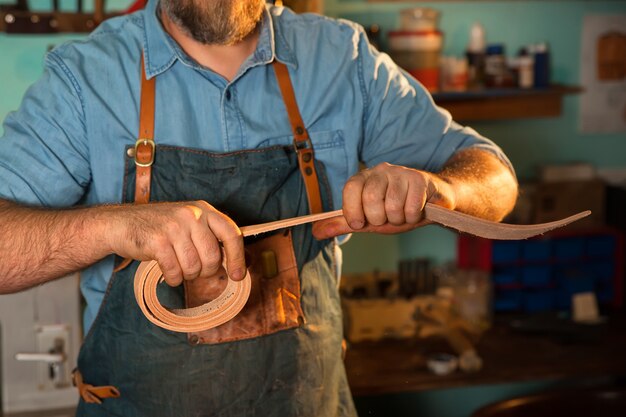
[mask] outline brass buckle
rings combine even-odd
[[[153,164],[155,156],[155,148],[156,146],[154,140],[146,138],[141,138],[136,141],[135,148],[135,162],[137,166],[144,167],[149,167]],[[138,162],[139,146],[150,146],[150,160],[147,162]]]
[[[296,152],[298,153],[302,150],[313,150],[313,146],[310,138],[305,139],[307,140],[302,141],[298,141],[294,139],[293,145]]]

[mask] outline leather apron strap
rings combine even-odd
[[[106,386],[99,386],[97,387],[84,382],[82,375],[78,369],[75,369],[72,373],[72,381],[74,386],[76,386],[82,399],[87,403],[101,404],[103,399],[112,398],[120,398],[120,391],[115,387],[110,385]]]
[[[140,122],[138,139],[135,145],[136,180],[135,189],[135,204],[144,204],[149,202],[150,198],[150,191],[151,171],[154,160],[155,149],[154,134],[155,101],[156,87],[156,76],[147,81],[142,54],[142,70],[140,112]]]
[[[145,69],[144,60],[142,53],[141,64],[141,85],[140,114],[138,138],[135,144],[134,151],[134,156],[136,168],[135,193],[134,204],[144,204],[149,203],[150,199],[151,179],[152,167],[154,160],[156,147],[154,140],[154,117],[155,111],[156,77],[147,80]],[[121,263],[114,268],[114,272],[119,272],[128,266],[133,260],[129,258],[125,258]]]
[[[301,116],[296,100],[292,84],[290,78],[287,66],[280,62],[274,60],[273,65],[275,73],[288,114],[294,137],[294,147],[297,153],[299,166],[306,190],[309,207],[311,214],[320,213],[323,211],[318,178],[314,162],[315,162],[313,146]]]

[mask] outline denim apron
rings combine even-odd
[[[78,368],[84,382],[95,386],[110,385],[119,389],[120,398],[105,398],[100,405],[80,401],[76,416],[278,416],[356,416],[342,361],[342,319],[332,240],[318,241],[312,237],[311,225],[304,225],[246,241],[246,251],[257,252],[277,247],[279,269],[289,275],[283,288],[274,277],[253,278],[253,289],[247,305],[233,321],[201,334],[187,334],[168,331],[153,325],[142,314],[134,298],[133,279],[139,262],[113,274],[98,314],[82,346],[78,360]],[[157,144],[151,176],[151,201],[205,200],[231,217],[240,226],[265,222],[308,214],[307,195],[294,146],[280,146],[227,153],[213,153],[201,150]],[[194,279],[186,288],[160,284],[158,295],[162,304],[172,308],[193,307],[193,297],[189,297],[190,288],[197,284]],[[124,201],[133,202],[136,171],[134,159],[127,155],[124,182]],[[315,160],[323,209],[331,210],[331,196],[323,165]],[[221,279],[212,279],[209,286]],[[285,262],[293,265],[282,268]]]

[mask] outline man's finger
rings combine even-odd
[[[387,217],[385,209],[385,198],[388,186],[388,180],[386,175],[375,174],[368,177],[363,188],[362,200],[363,210],[365,214],[366,222],[371,225],[381,226],[387,222]]]
[[[423,210],[427,200],[427,191],[425,187],[414,181],[409,181],[404,209],[405,213],[405,221],[410,224],[416,224],[423,218]]]
[[[349,226],[347,220],[343,217],[339,216],[334,218],[323,220],[313,223],[312,230],[313,235],[316,239],[321,240],[331,238],[337,236],[354,232],[355,230]],[[355,231],[359,231],[362,229],[359,229]]]
[[[389,223],[379,226],[368,225],[358,230],[351,229],[344,217],[338,217],[319,221],[314,223],[312,227],[312,231],[315,238],[319,240],[327,239],[351,233],[359,233],[364,232],[384,234],[395,234],[404,232],[433,223],[430,221],[424,220],[416,224],[393,225]]]
[[[192,241],[190,236],[185,235],[184,239],[178,240],[174,243],[174,250],[175,250],[177,259],[182,271],[183,279],[190,280],[197,278],[199,276],[202,269],[202,264],[197,250]]]
[[[164,278],[168,285],[175,287],[181,284],[183,280],[182,272],[174,249],[171,245],[163,245],[159,248],[159,252],[156,254],[155,258],[158,263]]]
[[[386,216],[390,224],[401,225],[406,223],[405,214],[405,207],[409,185],[405,176],[397,176],[395,177],[389,177],[389,182],[384,201]]]
[[[210,228],[219,241],[223,244],[226,260],[226,267],[230,278],[236,281],[242,280],[246,274],[245,254],[244,249],[242,233],[234,222],[226,216],[217,212],[207,214],[208,223]]]
[[[200,274],[201,277],[208,277],[214,275],[222,266],[222,252],[218,241],[206,224],[204,224],[200,227],[192,229],[192,240],[198,252],[202,266]]]
[[[365,215],[363,209],[362,197],[363,187],[367,178],[366,174],[363,172],[353,176],[348,180],[343,189],[343,213],[348,222],[353,229],[360,229],[366,224]]]

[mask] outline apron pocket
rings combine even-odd
[[[240,313],[230,321],[215,328],[200,332],[188,333],[188,340],[193,344],[216,344],[253,338],[274,333],[283,330],[295,328],[304,323],[304,317],[301,305],[300,283],[290,230],[264,238],[245,247],[252,283],[251,293],[247,303]],[[191,308],[207,303],[218,296],[224,289],[226,282],[226,274],[223,270],[215,276],[185,281],[185,291],[186,307]]]

